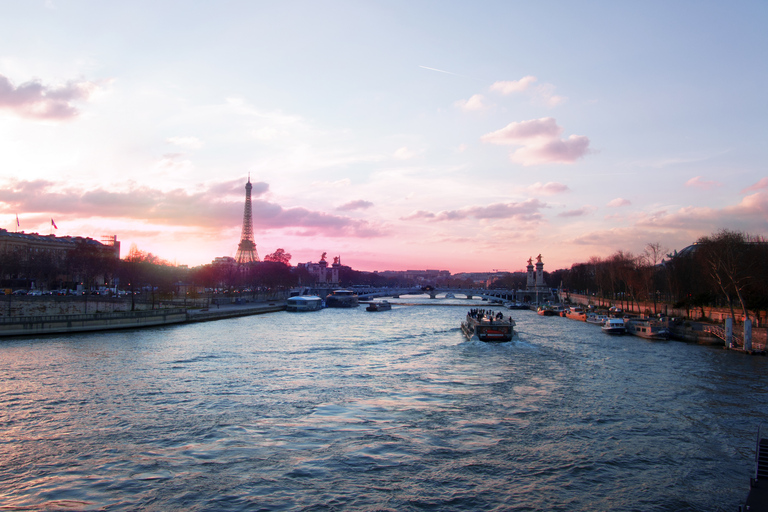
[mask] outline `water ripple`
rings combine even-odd
[[[458,326],[463,309],[396,306],[390,313],[328,310],[304,315],[281,313],[169,328],[9,341],[0,347],[0,510],[427,510],[558,510],[567,511],[634,510],[735,511],[747,488],[756,426],[768,413],[764,376],[766,360],[680,343],[651,343],[635,338],[613,338],[586,324],[516,310],[519,334],[509,343],[466,342]]]

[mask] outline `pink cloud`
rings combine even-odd
[[[214,184],[203,190],[192,192],[181,189],[165,191],[143,186],[130,186],[120,192],[97,189],[85,191],[68,188],[60,183],[39,180],[35,181],[13,181],[0,188],[0,212],[6,213],[25,212],[31,214],[43,212],[56,215],[58,219],[78,219],[94,217],[137,220],[156,225],[198,227],[209,229],[236,228],[241,225],[245,193],[243,180]],[[262,230],[277,229],[296,229],[300,235],[322,235],[338,237],[370,237],[384,235],[383,229],[368,222],[306,209],[302,207],[284,207],[257,197],[268,190],[268,184],[257,182],[252,184],[257,196],[252,200],[253,226]]]
[[[7,109],[19,116],[28,118],[62,120],[70,119],[75,117],[80,113],[73,104],[75,101],[87,100],[96,88],[95,83],[84,81],[79,82],[71,81],[64,86],[56,87],[44,86],[37,80],[26,82],[17,87],[6,77],[0,74],[0,108]]]
[[[532,99],[533,103],[546,105],[552,107],[559,105],[565,102],[567,98],[554,94],[555,86],[551,84],[545,83],[536,86],[532,85],[538,80],[533,76],[528,76],[516,81],[498,81],[491,85],[490,91],[499,93],[506,95],[525,92]]]
[[[511,156],[512,161],[526,166],[530,165],[550,163],[572,163],[585,155],[588,151],[590,140],[585,136],[571,135],[568,139],[564,140],[557,139],[548,141],[541,145],[533,145],[525,146],[515,151]]]
[[[560,183],[554,182],[550,182],[543,184],[538,182],[526,188],[530,193],[540,195],[553,195],[567,192],[570,190],[568,186]]]
[[[567,211],[557,214],[558,217],[577,217],[587,215],[595,211],[597,209],[593,206],[588,205],[581,208]]]
[[[455,105],[465,111],[476,111],[483,110],[487,106],[483,103],[484,99],[481,94],[475,94],[467,100],[460,100],[455,102]]]
[[[616,198],[608,202],[606,206],[614,208],[618,207],[627,206],[631,204],[632,203],[628,200],[623,198]]]
[[[701,176],[697,176],[685,182],[687,187],[692,187],[704,189],[709,189],[723,185],[715,181],[706,181],[702,180]]]
[[[501,129],[482,136],[481,141],[497,144],[518,145],[528,143],[533,139],[549,139],[556,138],[562,133],[563,129],[558,126],[554,118],[549,117],[519,122],[514,122]]]
[[[411,214],[403,217],[399,220],[406,220],[404,221],[425,219],[428,220],[434,219],[436,216],[434,213],[423,210],[419,210]]]
[[[768,188],[768,177],[764,177],[754,184],[742,190],[741,193],[743,193],[755,191]]]
[[[374,203],[364,200],[354,200],[356,201],[351,201],[340,206],[335,209],[338,211],[346,211],[359,210],[366,209],[372,207]]]
[[[543,203],[537,199],[529,199],[523,202],[513,203],[497,203],[486,206],[474,206],[456,210],[450,210],[442,211],[437,214],[421,210],[403,218],[400,220],[416,220],[423,219],[437,221],[452,221],[473,218],[481,220],[494,219],[513,219],[523,221],[538,221],[542,219],[540,209],[547,207],[546,203]]]
[[[514,151],[510,156],[512,161],[526,166],[530,165],[552,163],[572,163],[583,156],[588,152],[590,141],[586,136],[572,135],[567,139],[560,139],[559,137],[563,130],[556,122],[554,118],[548,117],[528,121],[514,122],[499,130],[487,134],[481,137],[481,141],[502,145],[518,145],[522,147]]]
[[[498,81],[491,85],[490,90],[498,92],[505,95],[512,94],[518,92],[522,92],[528,89],[531,85],[537,81],[537,78],[533,76],[526,76],[519,80],[515,81]]]
[[[768,223],[768,191],[760,191],[743,198],[739,204],[725,209],[726,212],[730,213],[732,212],[738,215],[762,217],[762,219]]]

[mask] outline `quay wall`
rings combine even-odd
[[[134,311],[130,310],[131,305],[130,301],[104,299],[100,301],[88,300],[88,313],[84,313],[86,303],[80,297],[64,298],[57,300],[42,299],[38,297],[16,298],[12,311],[14,315],[0,315],[0,337],[100,331],[208,321],[282,311],[286,309],[285,301],[256,302],[244,301],[192,308],[167,307],[171,304],[155,304],[154,310],[151,303],[137,303]]]
[[[48,315],[8,318],[0,319],[0,336],[16,336],[50,334],[135,328],[183,323],[187,321],[187,312],[179,309],[153,310],[152,311],[103,313],[71,315]]]
[[[89,314],[119,312],[130,312],[132,307],[130,298],[110,298],[93,296],[87,297],[83,296],[73,297],[41,296],[24,296],[2,295],[0,299],[0,318],[7,318],[54,315],[66,315]],[[153,309],[152,302],[134,301],[134,311],[144,311]],[[160,302],[154,304],[156,310],[160,306]]]

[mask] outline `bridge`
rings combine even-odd
[[[440,296],[444,298],[459,298],[463,297],[469,300],[477,298],[488,300],[497,300],[530,303],[535,303],[553,298],[553,294],[548,290],[539,292],[524,290],[502,289],[475,289],[447,287],[443,288],[430,286],[424,287],[400,288],[381,288],[356,286],[352,288],[363,301],[381,297],[387,297],[398,298],[404,295],[429,295],[431,299],[436,299]],[[308,290],[309,294],[317,295],[323,297],[339,288],[313,288]]]

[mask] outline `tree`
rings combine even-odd
[[[284,249],[278,248],[275,252],[264,257],[264,262],[275,262],[282,263],[286,265],[290,265],[291,253],[285,253]]]
[[[736,318],[733,306],[733,296],[735,295],[741,306],[744,318],[749,318],[749,313],[746,301],[745,293],[751,281],[758,277],[766,264],[764,259],[752,257],[758,248],[757,244],[763,242],[761,238],[748,235],[744,233],[725,229],[712,236],[700,238],[697,243],[697,255],[701,263],[711,280],[725,297],[730,308],[732,317]]]
[[[656,285],[656,278],[659,273],[659,266],[663,261],[663,257],[667,249],[662,248],[661,244],[657,242],[647,244],[643,253],[638,258],[638,265],[640,274],[645,287],[645,291],[646,297],[651,297],[654,305],[654,313],[657,313],[657,297],[656,290],[659,288]]]

